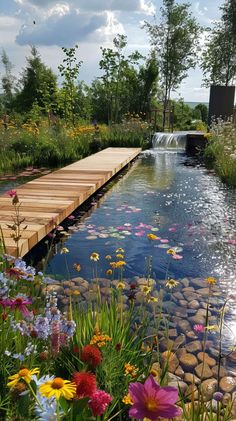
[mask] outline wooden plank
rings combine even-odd
[[[44,175],[17,188],[17,192],[20,202],[20,216],[25,219],[21,226],[27,225],[27,229],[21,232],[20,249],[22,257],[55,227],[55,224],[59,224],[96,191],[106,183],[114,175],[118,172],[137,156],[140,152],[140,148],[108,148],[102,151],[48,174]],[[16,245],[11,236],[12,232],[8,225],[13,225],[14,210],[12,204],[12,199],[4,195],[0,197],[0,225],[3,231],[8,254],[16,255]]]

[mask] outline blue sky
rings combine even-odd
[[[99,68],[98,63],[101,56],[100,46],[111,46],[112,40],[117,33],[122,33],[128,36],[127,54],[137,49],[144,55],[148,55],[149,47],[147,37],[141,26],[144,20],[152,21],[154,12],[158,18],[162,0],[35,0],[0,0],[0,49],[4,48],[14,66],[14,74],[18,75],[25,63],[25,58],[29,53],[31,44],[36,45],[45,63],[58,73],[57,67],[62,60],[61,46],[73,46],[75,42],[79,44],[79,59],[83,61],[79,77],[89,83],[94,77],[99,76]],[[202,75],[200,68],[190,71],[188,77],[174,95],[176,97],[181,96],[187,101],[208,101],[209,90],[201,87]],[[224,0],[190,0],[191,5],[194,15],[201,25],[210,26],[214,20],[220,19],[219,7]],[[184,1],[178,0],[179,4]],[[0,65],[0,75],[2,70]]]

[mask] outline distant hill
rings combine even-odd
[[[198,102],[185,102],[185,104],[192,108],[194,108],[199,104],[203,104],[207,106],[208,108],[209,104],[210,103],[204,102],[200,102],[200,101]]]

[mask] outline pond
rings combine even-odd
[[[71,269],[74,263],[80,263],[82,276],[91,277],[91,268],[89,262],[89,258],[92,252],[100,253],[99,275],[104,276],[108,264],[105,258],[107,254],[114,254],[115,250],[120,247],[124,249],[127,263],[125,273],[127,277],[146,275],[145,266],[145,260],[152,255],[152,277],[159,279],[164,279],[168,276],[174,278],[215,276],[220,279],[223,288],[236,290],[233,282],[236,270],[236,222],[235,218],[236,202],[236,196],[235,191],[224,186],[219,179],[202,167],[189,165],[185,153],[156,150],[144,151],[125,176],[121,178],[105,195],[92,202],[93,212],[88,216],[83,218],[83,222],[70,223],[69,231],[71,235],[63,245],[71,251],[67,255],[68,264]],[[58,252],[50,261],[46,272],[65,275],[64,257]],[[180,259],[170,261],[166,249],[175,247]],[[150,241],[147,236],[150,232],[159,238],[154,241]],[[72,275],[76,275],[76,271],[72,270]]]

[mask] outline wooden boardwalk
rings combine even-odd
[[[138,155],[142,149],[139,148],[108,148],[104,150],[49,174],[33,180],[16,188],[20,203],[20,216],[25,219],[23,226],[27,225],[27,229],[21,233],[22,237],[19,243],[20,255],[23,256],[52,230],[54,222],[59,224],[92,195]],[[12,223],[13,210],[12,199],[6,195],[0,196],[0,225],[3,232],[7,253],[12,255],[16,255],[16,245],[14,241],[11,237],[12,231],[6,226]]]

